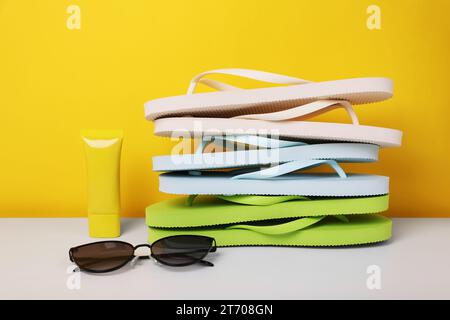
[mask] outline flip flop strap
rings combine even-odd
[[[244,205],[257,206],[268,206],[289,201],[296,200],[307,201],[311,200],[308,197],[302,196],[285,195],[279,196],[270,196],[248,195],[216,195],[216,197],[225,201],[231,202]]]
[[[198,79],[197,84],[200,83],[214,89],[218,91],[231,91],[244,90],[244,89],[234,86],[227,84],[226,83],[211,79],[207,79],[206,78],[202,79]]]
[[[243,224],[239,224],[230,226],[226,228],[227,230],[240,229],[248,230],[263,234],[270,235],[278,235],[285,234],[304,229],[321,221],[326,216],[319,216],[317,217],[309,217],[297,219],[286,223],[276,225],[266,226],[259,226]]]
[[[236,76],[269,83],[280,84],[301,84],[310,83],[311,81],[289,76],[273,73],[255,70],[247,69],[243,69],[232,68],[228,69],[217,69],[204,72],[197,75],[191,80],[187,93],[188,95],[193,93],[198,83],[200,82],[213,88],[220,90],[219,88],[224,87],[229,90],[236,89],[241,89],[236,87],[213,80],[214,81],[206,81],[202,80],[203,76],[214,74],[222,74]]]
[[[268,138],[261,136],[246,135],[240,136],[230,136],[227,135],[223,136],[211,136],[203,137],[197,147],[195,154],[201,154],[204,150],[207,145],[211,143],[217,144],[218,141],[223,147],[225,142],[238,143],[256,147],[261,148],[270,149],[274,149],[290,147],[297,146],[307,145],[307,143],[296,141],[281,140],[277,139]]]
[[[230,179],[250,179],[261,180],[268,179],[280,176],[300,170],[315,167],[320,165],[325,164],[329,165],[332,169],[334,169],[340,178],[347,178],[346,174],[336,161],[332,160],[296,160],[272,167],[265,169],[248,173],[240,174],[234,176]]]
[[[222,91],[244,90],[219,81],[208,79],[203,79],[204,76],[212,74],[221,74],[232,75],[275,84],[300,84],[311,83],[311,81],[293,77],[261,71],[246,69],[218,69],[204,72],[194,77],[190,83],[187,94],[193,94],[198,83],[201,83],[217,90]],[[261,114],[253,114],[234,117],[234,119],[264,120],[267,121],[283,121],[298,118],[307,118],[327,112],[339,107],[343,107],[349,115],[354,125],[358,125],[359,121],[350,102],[343,100],[319,100],[293,108],[277,112]]]
[[[248,195],[216,195],[215,197],[222,200],[230,202],[244,205],[257,206],[268,206],[280,203],[294,200],[305,201],[310,201],[310,198],[303,196],[294,196],[290,195],[280,196],[270,196]],[[199,195],[189,195],[185,200],[186,206],[192,206],[195,199]]]
[[[322,114],[337,108],[343,107],[350,117],[354,125],[358,125],[359,121],[357,116],[350,102],[343,100],[319,100],[307,104],[292,108],[277,112],[258,114],[243,115],[239,116],[233,117],[233,119],[245,119],[252,120],[275,121],[284,121],[299,118],[309,118],[317,115]]]

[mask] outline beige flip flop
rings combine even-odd
[[[145,104],[145,114],[147,119],[155,122],[155,134],[161,136],[188,134],[193,137],[217,135],[246,135],[275,134],[282,138],[309,140],[324,140],[371,143],[384,147],[393,147],[401,145],[402,131],[391,129],[360,125],[351,104],[364,104],[386,100],[392,96],[392,80],[384,78],[361,78],[319,82],[315,83],[302,79],[260,71],[241,69],[221,69],[202,73],[192,79],[187,95],[163,98],[150,101]],[[271,87],[255,89],[241,89],[218,81],[202,78],[210,74],[222,74],[233,75],[276,84],[285,84],[285,86]],[[342,106],[351,118],[353,124],[311,122],[304,120],[329,111]],[[198,82],[221,91],[193,94]]]

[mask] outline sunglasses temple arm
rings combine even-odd
[[[214,264],[208,261],[204,260],[199,260],[198,262],[203,265],[213,267],[214,265]]]
[[[204,265],[207,266],[213,267],[214,265],[213,263],[205,260],[199,260],[199,263]],[[213,245],[209,251],[210,252],[216,252],[216,244],[214,239],[214,243]]]
[[[72,253],[72,247],[69,251],[69,258],[71,262],[75,262],[74,261]],[[75,263],[75,268],[71,271],[74,272],[80,272],[81,270]]]

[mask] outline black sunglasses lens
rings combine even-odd
[[[134,249],[132,245],[122,242],[110,241],[112,242],[99,242],[81,246],[71,249],[72,257],[76,265],[82,269],[94,272],[105,272],[119,267],[127,263],[134,255]]]
[[[212,238],[201,236],[185,236],[181,235],[161,239],[153,243],[151,248],[153,257],[157,260],[164,264],[172,266],[184,266],[196,263],[207,255],[211,250],[214,241]]]

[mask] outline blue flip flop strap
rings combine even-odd
[[[326,164],[333,168],[336,172],[340,178],[347,178],[346,174],[336,161],[332,160],[298,160],[285,163],[280,165],[257,171],[241,174],[235,175],[230,179],[250,179],[261,180],[268,179],[276,177],[303,169],[315,167],[321,165]]]
[[[306,143],[298,141],[293,141],[274,139],[261,136],[246,135],[238,136],[230,136],[227,135],[223,136],[212,136],[204,137],[200,142],[195,152],[197,154],[201,154],[204,150],[207,145],[211,143],[219,144],[224,146],[224,142],[239,143],[260,148],[270,149],[274,149],[290,147],[297,146],[307,145]]]

